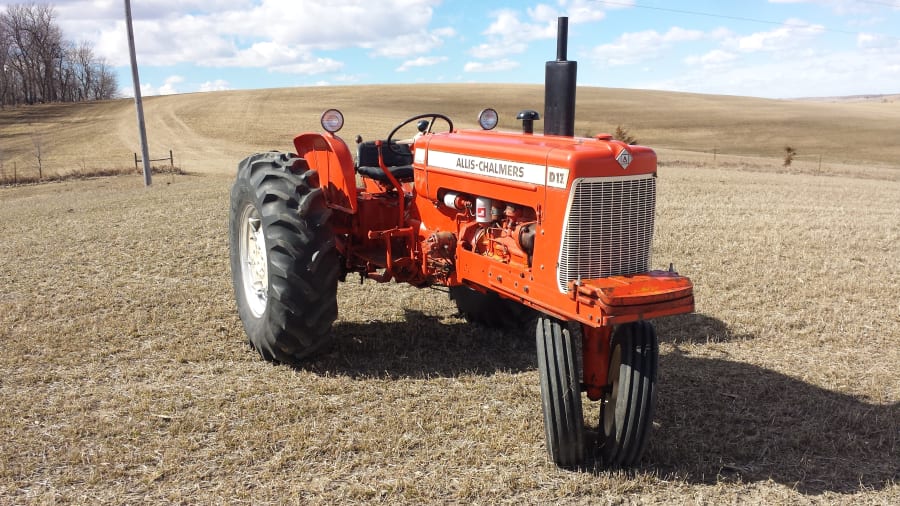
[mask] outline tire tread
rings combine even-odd
[[[232,276],[240,314],[250,343],[265,360],[294,364],[321,350],[330,342],[330,328],[337,316],[336,292],[339,267],[333,236],[328,221],[331,212],[327,207],[315,171],[307,169],[304,159],[284,153],[270,152],[252,155],[241,162],[231,196],[231,260]],[[239,233],[238,212],[251,201],[257,206],[266,236],[269,278],[268,297],[265,311],[261,318],[255,318],[245,306],[237,247]]]

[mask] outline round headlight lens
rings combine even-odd
[[[485,130],[490,130],[496,127],[499,121],[499,116],[496,110],[490,108],[486,108],[479,113],[478,121],[480,126]]]
[[[335,108],[324,111],[321,117],[321,124],[324,130],[330,133],[334,133],[340,130],[343,126],[344,118],[341,112]]]

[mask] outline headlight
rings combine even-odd
[[[340,130],[343,126],[344,118],[341,112],[336,109],[329,109],[322,113],[321,122],[323,129],[330,133],[334,133]]]
[[[499,117],[497,111],[491,108],[486,108],[479,113],[478,121],[480,126],[485,130],[490,130],[496,127],[499,121]]]

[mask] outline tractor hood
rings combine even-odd
[[[487,182],[517,183],[563,189],[567,189],[572,180],[577,178],[631,176],[656,173],[656,153],[648,147],[628,145],[607,135],[585,138],[475,130],[464,130],[451,133],[423,136],[415,143],[415,165],[418,170],[464,173],[473,178]]]

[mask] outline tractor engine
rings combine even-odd
[[[442,201],[444,205],[464,213],[464,216],[474,217],[474,221],[466,222],[460,226],[460,244],[462,248],[507,264],[511,263],[521,267],[530,267],[533,252],[536,217],[533,209],[513,204],[482,197],[474,197],[463,195],[451,191],[444,194]]]

